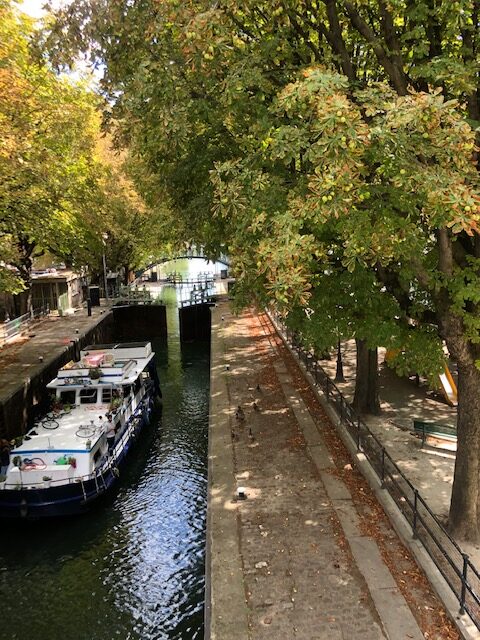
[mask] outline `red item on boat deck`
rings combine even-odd
[[[87,366],[96,367],[100,366],[103,362],[105,357],[105,353],[98,353],[100,354],[89,355],[84,357],[84,361]]]

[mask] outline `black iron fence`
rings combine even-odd
[[[417,490],[393,460],[385,448],[375,435],[356,413],[335,384],[321,366],[315,354],[302,346],[298,334],[292,332],[277,318],[270,316],[279,331],[285,335],[287,341],[307,370],[312,375],[316,385],[321,388],[327,399],[335,408],[342,422],[355,442],[358,451],[363,453],[379,478],[383,489],[387,490],[410,525],[413,537],[420,541],[458,600],[461,614],[467,613],[480,631],[480,574],[469,558],[450,535]]]

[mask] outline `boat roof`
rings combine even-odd
[[[76,406],[70,411],[51,418],[45,418],[34,427],[27,432],[26,437],[21,445],[12,450],[11,455],[19,454],[23,456],[34,457],[42,453],[71,454],[88,453],[91,447],[93,447],[104,431],[102,426],[106,420],[106,414],[109,409],[109,404],[98,404],[92,405],[84,405]],[[86,444],[89,439],[92,445],[87,448]]]
[[[80,352],[80,362],[71,361],[62,367],[58,372],[56,378],[46,385],[49,389],[74,388],[72,389],[87,387],[93,384],[111,387],[132,384],[154,357],[150,341],[141,342],[89,345]],[[92,380],[92,370],[95,370],[95,380]]]
[[[150,342],[117,343],[116,344],[90,345],[81,351],[81,358],[79,362],[69,362],[58,371],[57,377],[48,384],[47,388],[59,390],[100,389],[120,387],[133,383],[154,357]],[[103,393],[97,393],[97,403],[75,404],[70,411],[57,414],[50,414],[27,433],[24,442],[12,451],[12,455],[19,454],[33,457],[37,454],[52,452],[62,454],[86,453],[93,447],[102,434],[104,422],[111,402],[102,402]],[[90,371],[96,368],[99,379],[92,380]],[[89,439],[92,447],[87,448],[86,444]]]

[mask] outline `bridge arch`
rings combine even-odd
[[[220,263],[226,267],[230,267],[230,257],[223,253],[213,260],[205,255],[202,248],[198,249],[194,248],[193,249],[189,249],[174,255],[157,258],[151,263],[139,270],[135,272],[135,282],[137,283],[141,281],[145,273],[151,270],[155,267],[165,264],[166,262],[184,259],[201,259],[215,264]]]

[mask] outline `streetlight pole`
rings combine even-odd
[[[108,236],[105,232],[102,236],[103,251],[102,255],[103,269],[104,278],[105,296],[106,301],[110,300],[109,299],[108,291],[107,274],[106,264],[105,247],[106,241],[108,237]]]
[[[343,365],[341,349],[341,344],[340,339],[338,339],[337,344],[337,357],[336,370],[335,381],[338,382],[344,382],[345,380],[343,370]]]

